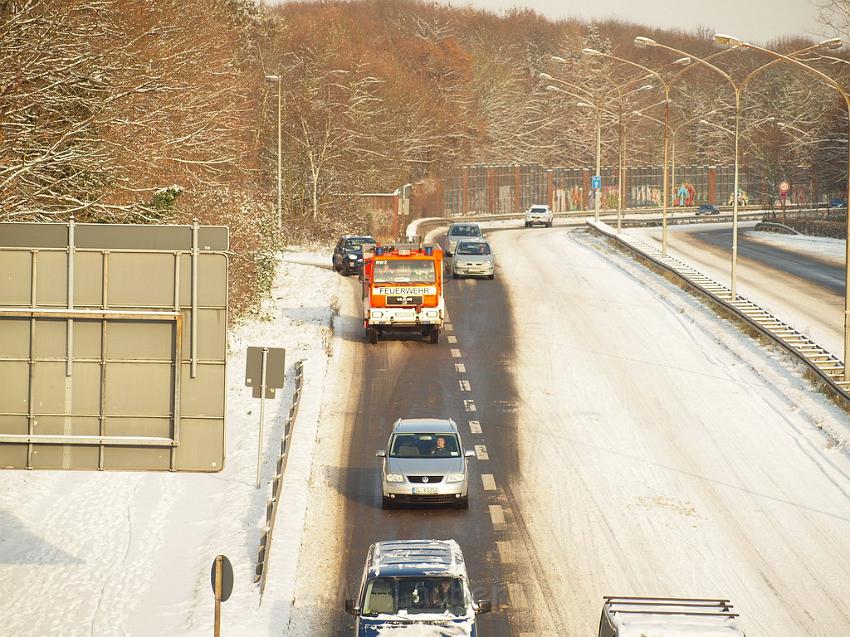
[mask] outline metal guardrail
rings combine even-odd
[[[807,366],[843,404],[845,408],[850,408],[850,381],[843,381],[844,364],[838,357],[816,343],[796,329],[772,315],[768,311],[740,295],[733,299],[730,289],[715,281],[678,259],[669,255],[662,256],[660,250],[638,238],[617,232],[606,224],[588,220],[587,224],[590,228],[675,276],[695,292],[710,299],[772,341]]]
[[[280,451],[272,486],[272,496],[266,506],[266,524],[262,531],[255,573],[254,583],[259,585],[261,598],[264,591],[275,520],[282,491],[283,475],[287,466],[289,446],[295,420],[298,412],[303,384],[303,362],[299,360],[295,364],[295,390],[280,445]]]

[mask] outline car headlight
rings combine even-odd
[[[357,259],[357,255],[353,254],[349,254],[348,257],[348,258],[352,260],[356,260]]]
[[[390,473],[385,475],[386,482],[395,482],[399,483],[404,482],[404,477],[400,474],[394,474]]]
[[[491,266],[492,264],[492,262],[488,260],[486,261],[485,261],[482,263],[486,266]]]
[[[454,483],[463,482],[465,478],[465,473],[451,473],[446,476],[446,483]]]

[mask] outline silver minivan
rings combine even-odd
[[[381,475],[383,508],[391,508],[397,504],[407,503],[428,504],[453,504],[462,509],[468,508],[468,493],[469,481],[468,458],[475,457],[474,451],[464,451],[456,423],[450,419],[423,418],[419,419],[400,419],[395,422],[386,449],[377,452],[376,456],[382,459]]]

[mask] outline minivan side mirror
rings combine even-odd
[[[360,611],[359,607],[355,606],[352,599],[346,599],[344,603],[345,612],[352,615],[357,615]]]
[[[474,450],[466,450],[464,453],[464,457],[469,458],[475,457],[476,455]]]
[[[384,450],[380,450],[375,453],[376,457],[382,458],[386,457],[386,451]]]
[[[483,600],[478,602],[475,612],[476,615],[490,613],[492,610],[492,602],[488,600]]]

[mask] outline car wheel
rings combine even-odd
[[[551,228],[553,225],[553,221],[551,220],[547,223],[547,227]]]
[[[487,276],[489,280],[494,280],[495,274],[491,274]]]
[[[386,510],[395,508],[395,504],[392,498],[386,497],[388,496],[383,496],[382,499],[382,508]]]
[[[452,273],[452,277],[455,279],[459,279],[459,274],[457,272],[453,271]]]
[[[457,508],[463,510],[467,510],[469,507],[469,500],[468,496],[464,496],[460,498],[459,498],[457,502]]]

